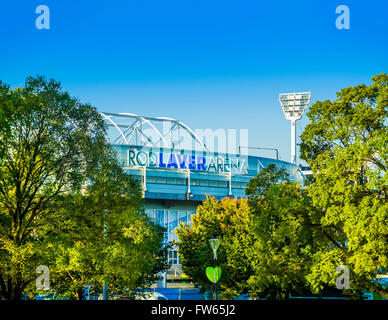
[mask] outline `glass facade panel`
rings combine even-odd
[[[226,181],[218,181],[218,187],[228,187],[228,182]]]
[[[173,229],[177,227],[177,211],[169,211],[168,214],[168,232],[172,232]]]
[[[155,221],[158,225],[163,226],[165,226],[164,214],[164,210],[155,210]]]
[[[208,181],[206,180],[199,180],[199,185],[202,186],[208,186]]]
[[[192,220],[192,215],[196,213],[197,212],[188,212],[187,221],[188,219],[188,225],[191,226],[192,224],[191,218]]]
[[[174,231],[178,225],[178,212],[176,211],[168,211],[168,231],[169,233],[168,238],[169,236],[168,241],[171,242],[174,240],[178,240],[177,236],[174,232]]]
[[[177,178],[176,181],[177,179],[177,184],[180,185],[187,185],[187,180],[182,178]]]
[[[179,211],[179,215],[178,217],[179,221],[178,222],[178,226],[182,221],[185,224],[187,224],[187,212],[185,211]]]
[[[150,219],[155,220],[154,211],[155,210],[149,209],[148,209],[145,211],[147,215]]]
[[[232,180],[232,188],[240,188],[241,185],[240,182],[233,182]]]
[[[178,239],[178,238],[176,234],[173,232],[175,231],[171,232],[170,231],[168,241],[171,242],[175,240],[176,242]]]
[[[179,263],[178,254],[177,250],[169,250],[168,257],[168,262],[171,266],[173,264],[177,264]]]
[[[150,183],[157,183],[157,181],[156,177],[152,176],[147,176],[147,182]]]
[[[177,184],[177,179],[175,178],[167,178],[167,184]]]
[[[191,179],[191,185],[194,186],[200,186],[205,187],[209,186],[210,187],[220,187],[224,188],[228,187],[228,181],[207,180],[194,179]]]
[[[172,210],[157,210],[147,209],[146,213],[149,217],[153,218],[156,223],[163,227],[167,227],[164,233],[164,242],[166,243],[171,242],[178,239],[175,233],[175,229],[178,227],[180,222],[182,222],[191,226],[191,219],[192,215],[196,213],[195,211],[179,210],[180,211]],[[178,249],[174,248],[169,251],[168,259],[170,264],[180,264],[177,250]]]
[[[218,187],[218,185],[217,181],[211,180],[210,179],[208,183],[209,187]]]
[[[166,184],[166,177],[157,177],[157,183]]]

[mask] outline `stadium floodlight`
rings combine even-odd
[[[311,96],[311,92],[301,92],[297,93],[283,93],[279,95],[279,100],[283,110],[286,119],[291,121],[291,163],[296,164],[296,129],[295,122],[301,118],[306,108],[310,101]]]

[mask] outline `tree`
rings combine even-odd
[[[388,290],[383,288],[376,280],[377,275],[388,271],[388,226],[386,222],[388,218],[388,132],[387,128],[388,102],[388,75],[384,73],[373,77],[371,86],[363,84],[343,89],[337,93],[337,99],[333,101],[328,100],[314,103],[307,114],[310,121],[302,135],[301,156],[313,170],[313,181],[308,189],[314,205],[323,213],[318,226],[327,233],[328,245],[313,256],[314,264],[308,280],[316,291],[326,284],[334,285],[337,276],[336,269],[339,265],[346,265],[350,271],[350,292],[367,290],[388,296]]]
[[[50,237],[59,244],[54,251],[50,269],[55,286],[55,293],[61,296],[80,298],[86,284],[89,284],[90,293],[101,292],[103,283],[108,281],[110,292],[134,298],[135,294],[134,289],[148,287],[158,278],[157,273],[167,267],[166,260],[167,251],[161,244],[163,237],[163,229],[150,221],[143,211],[139,193],[140,189],[136,181],[122,172],[121,168],[115,163],[109,163],[109,166],[100,170],[102,174],[96,177],[87,189],[74,195],[63,209],[63,216],[70,215],[69,224],[58,231],[52,230]]]
[[[221,266],[222,274],[217,286],[221,291],[221,298],[229,299],[238,296],[246,290],[247,286],[247,280],[252,273],[252,269],[249,260],[248,252],[251,247],[253,242],[252,223],[252,216],[249,209],[247,199],[243,199],[239,200],[235,199],[225,198],[219,201],[213,197],[209,197],[197,209],[197,213],[192,216],[192,226],[181,223],[176,232],[178,239],[175,243],[179,250],[180,259],[185,274],[189,276],[194,282],[199,287],[204,291],[212,288],[212,285],[207,278],[205,271],[207,266],[213,266],[213,253],[210,247],[208,240],[216,237],[222,241],[217,252],[217,266]]]
[[[305,278],[310,270],[312,255],[323,242],[323,238],[316,229],[311,227],[316,216],[310,200],[305,191],[298,183],[290,181],[286,173],[282,170],[277,170],[273,164],[261,171],[249,184],[246,191],[248,199],[235,199],[225,198],[219,201],[209,197],[198,209],[197,214],[192,216],[192,227],[181,224],[177,232],[179,241],[175,244],[179,247],[179,254],[185,273],[191,277],[195,284],[205,289],[210,289],[210,284],[205,275],[205,268],[212,265],[212,253],[208,244],[208,239],[217,238],[222,240],[219,250],[217,263],[222,269],[222,275],[218,286],[222,291],[221,298],[233,298],[243,293],[248,293],[253,297],[267,297],[273,299],[285,299],[291,291],[296,292],[309,289]]]
[[[133,289],[138,285],[144,285],[155,278],[155,273],[163,268],[164,254],[160,247],[162,239],[161,230],[150,222],[143,213],[140,186],[133,178],[124,173],[116,161],[114,152],[106,141],[104,123],[98,112],[89,105],[81,103],[62,90],[59,83],[39,77],[28,77],[24,87],[11,90],[9,86],[0,82],[0,113],[2,117],[0,124],[0,288],[2,299],[19,299],[23,292],[35,293],[36,266],[45,265],[50,268],[51,288],[59,293],[80,297],[80,291],[87,284],[94,284],[98,289],[106,278],[113,290]]]
[[[310,291],[306,279],[311,267],[313,254],[324,244],[321,231],[313,227],[319,214],[312,205],[311,200],[308,196],[305,189],[299,183],[290,181],[287,173],[283,170],[278,170],[274,165],[270,165],[251,180],[246,190],[249,200],[250,211],[254,217],[254,231],[256,240],[250,250],[252,265],[254,273],[248,281],[251,292],[261,293],[273,299],[287,299],[290,293],[299,293]]]

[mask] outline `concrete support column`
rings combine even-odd
[[[165,288],[167,287],[166,283],[167,277],[167,273],[165,272],[159,272],[158,275],[159,276],[162,278],[161,280],[157,282],[157,288]]]
[[[296,164],[296,120],[291,120],[291,163]]]

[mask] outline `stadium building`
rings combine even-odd
[[[108,129],[107,137],[117,153],[118,158],[125,171],[138,178],[141,182],[146,211],[158,224],[165,227],[165,241],[169,242],[177,238],[174,232],[180,222],[190,224],[192,214],[196,213],[196,208],[209,195],[219,199],[226,197],[246,198],[245,189],[250,180],[257,175],[259,171],[271,164],[275,164],[279,168],[284,168],[289,174],[291,179],[303,182],[304,176],[299,168],[295,164],[277,159],[277,151],[276,157],[271,158],[248,155],[245,148],[245,152],[216,152],[209,150],[198,134],[183,123],[175,119],[156,117],[144,117],[131,114],[122,114],[102,113]],[[180,265],[176,247],[169,252],[170,273],[179,273]],[[238,150],[243,151],[240,143]]]

